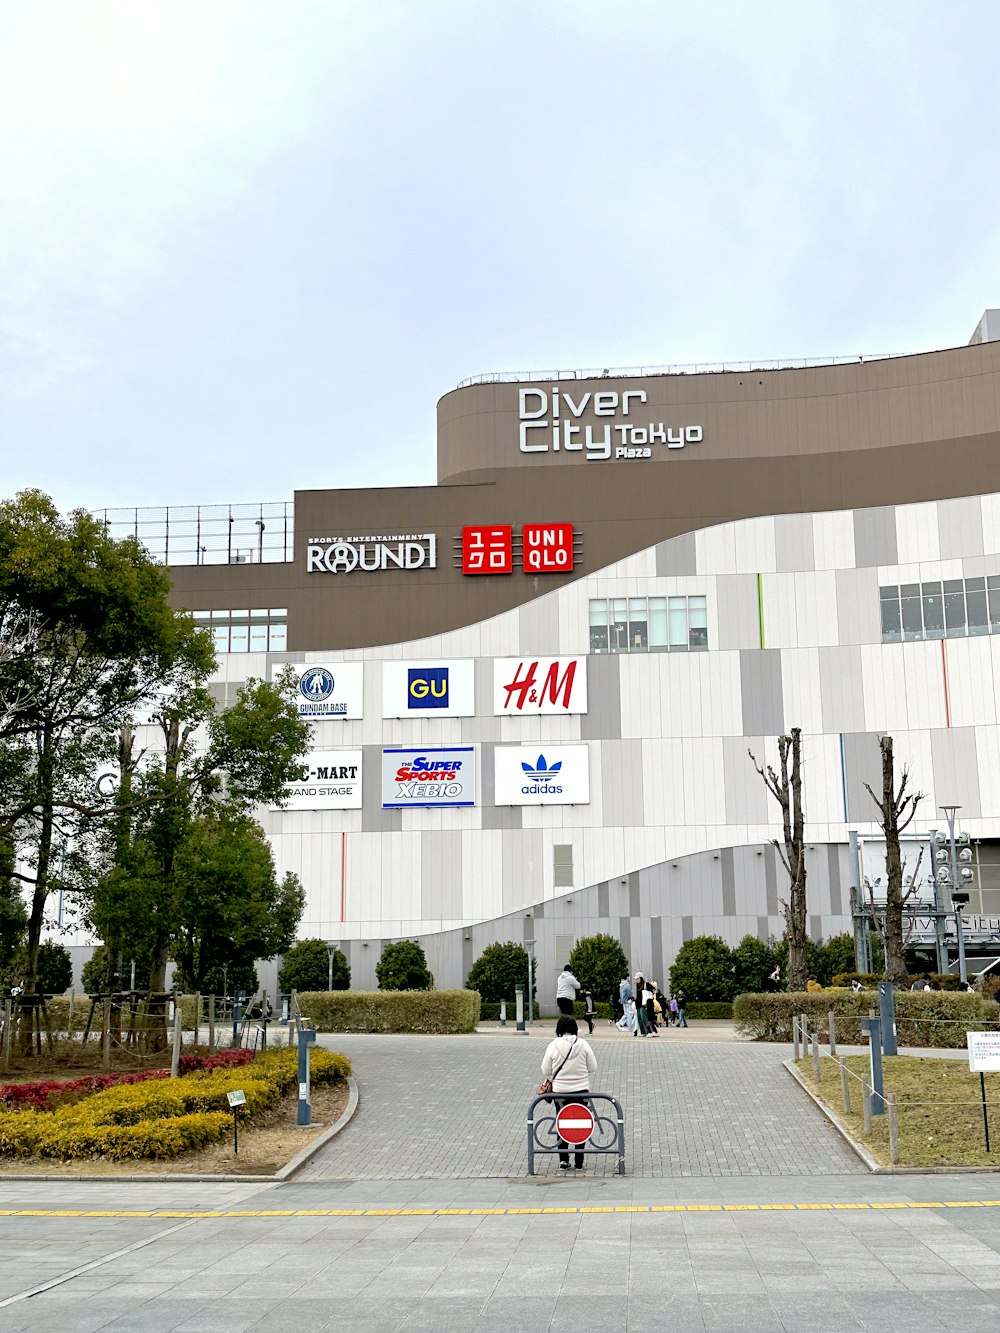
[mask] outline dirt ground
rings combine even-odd
[[[318,1085],[311,1090],[312,1122],[308,1128],[297,1127],[297,1096],[292,1094],[251,1122],[239,1125],[239,1155],[234,1156],[232,1134],[216,1145],[166,1161],[137,1160],[129,1162],[108,1162],[101,1159],[62,1162],[51,1159],[9,1159],[0,1163],[0,1175],[27,1175],[76,1177],[87,1176],[125,1177],[138,1175],[224,1174],[272,1175],[340,1118],[348,1102],[349,1087],[345,1079],[331,1084]]]

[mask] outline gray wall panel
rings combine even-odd
[[[480,745],[480,771],[479,804],[481,808],[481,828],[486,829],[518,829],[523,826],[522,807],[514,806],[497,806],[493,804],[495,797],[494,742],[486,742]]]
[[[736,902],[736,886],[733,848],[728,847],[721,849],[720,858],[722,909],[722,915],[732,917],[737,914]]]
[[[881,639],[881,627],[877,570],[873,567],[861,569],[839,569],[835,571],[837,603],[838,637],[840,645],[880,643]]]
[[[778,572],[800,572],[815,570],[814,535],[813,519],[810,514],[779,515],[774,518],[776,567]]]
[[[644,821],[642,747],[640,738],[616,741],[605,740],[601,745],[600,768],[602,787],[602,814],[605,827],[620,827],[642,825]]]
[[[982,511],[982,503],[978,497],[974,496],[939,501],[937,506],[941,559],[952,559],[982,555],[984,550]]]
[[[620,659],[615,653],[589,657],[587,662],[588,712],[580,717],[581,739],[621,739]]]
[[[740,650],[742,711],[744,735],[755,736],[764,735],[773,736],[781,734],[784,729],[783,693],[780,650]]]
[[[757,596],[757,581],[755,575],[721,574],[716,578],[716,589],[718,636],[718,649],[760,649],[759,615]]]
[[[695,535],[692,531],[660,543],[655,548],[656,576],[683,575],[691,575],[697,573],[696,558],[696,540]]]
[[[458,830],[435,830],[422,832],[420,841],[421,851],[421,918],[425,920],[438,919],[456,920],[462,918],[462,833]]]
[[[844,911],[844,899],[839,850],[836,845],[828,844],[826,848],[826,868],[829,886],[829,892],[830,910],[833,915],[842,915]]]
[[[362,831],[369,832],[401,831],[402,826],[402,810],[382,809],[382,747],[374,745],[363,745],[362,787]]]
[[[878,736],[872,733],[844,734],[845,782],[847,793],[847,812],[849,821],[869,822],[878,819],[878,812],[864,784],[868,783],[877,794],[881,788],[881,756]]]
[[[526,604],[519,609],[519,641],[522,652],[540,655],[558,656],[560,651],[558,610],[552,598],[539,598]]]
[[[856,563],[857,567],[898,564],[898,548],[894,506],[854,510],[854,519]]]
[[[976,731],[972,726],[947,730],[939,729],[930,732],[935,795],[939,804],[957,804],[962,807],[958,817],[981,818],[981,796],[979,780]]]

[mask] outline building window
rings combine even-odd
[[[977,636],[1000,632],[1000,576],[991,576],[880,587],[880,602],[882,641],[886,643]]]
[[[589,604],[590,652],[594,654],[704,650],[708,648],[706,596],[686,596],[594,599]]]
[[[195,611],[193,617],[199,626],[211,632],[215,653],[280,652],[287,650],[287,608],[255,608],[247,610]]]

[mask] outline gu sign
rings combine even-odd
[[[436,567],[437,541],[435,534],[387,534],[389,535],[345,536],[330,538],[312,538],[307,546],[306,561],[306,573],[347,574],[353,572],[376,572],[390,569],[411,570]]]
[[[701,442],[704,432],[700,425],[678,426],[649,421],[643,406],[647,401],[647,392],[644,388],[620,392],[608,390],[571,392],[553,385],[548,389],[524,388],[519,391],[519,449],[523,453],[559,452],[583,452],[589,461],[653,457],[653,446],[662,445],[670,450]],[[610,419],[596,424],[584,424],[584,416]]]
[[[494,715],[534,716],[541,714],[585,714],[587,710],[586,658],[527,658],[494,660]]]
[[[471,716],[475,713],[474,688],[474,662],[470,660],[458,661],[386,661],[382,667],[382,714],[384,718]]]

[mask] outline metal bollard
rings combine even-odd
[[[828,1017],[829,1045],[829,1052],[831,1056],[836,1056],[836,1018],[834,1010],[828,1010]]]
[[[500,1003],[500,1017],[499,1021],[501,1026],[507,1026],[507,1003],[506,999],[502,999]]]
[[[840,1057],[838,1061],[840,1068],[842,1092],[845,1114],[850,1115],[852,1110],[851,1101],[849,1075],[845,1058]]]
[[[800,1058],[800,1043],[799,1020],[797,1015],[792,1015],[792,1022],[793,1050],[793,1058],[797,1063]]]
[[[812,1038],[812,1053],[814,1077],[818,1085],[821,1076],[820,1071],[820,1059],[818,1039],[815,1033]]]
[[[896,1105],[896,1097],[894,1093],[887,1093],[886,1100],[888,1111],[890,1157],[892,1164],[898,1164],[899,1158],[898,1119]]]
[[[869,1136],[872,1131],[872,1092],[871,1085],[866,1077],[862,1083],[862,1093],[863,1115],[864,1133]]]

